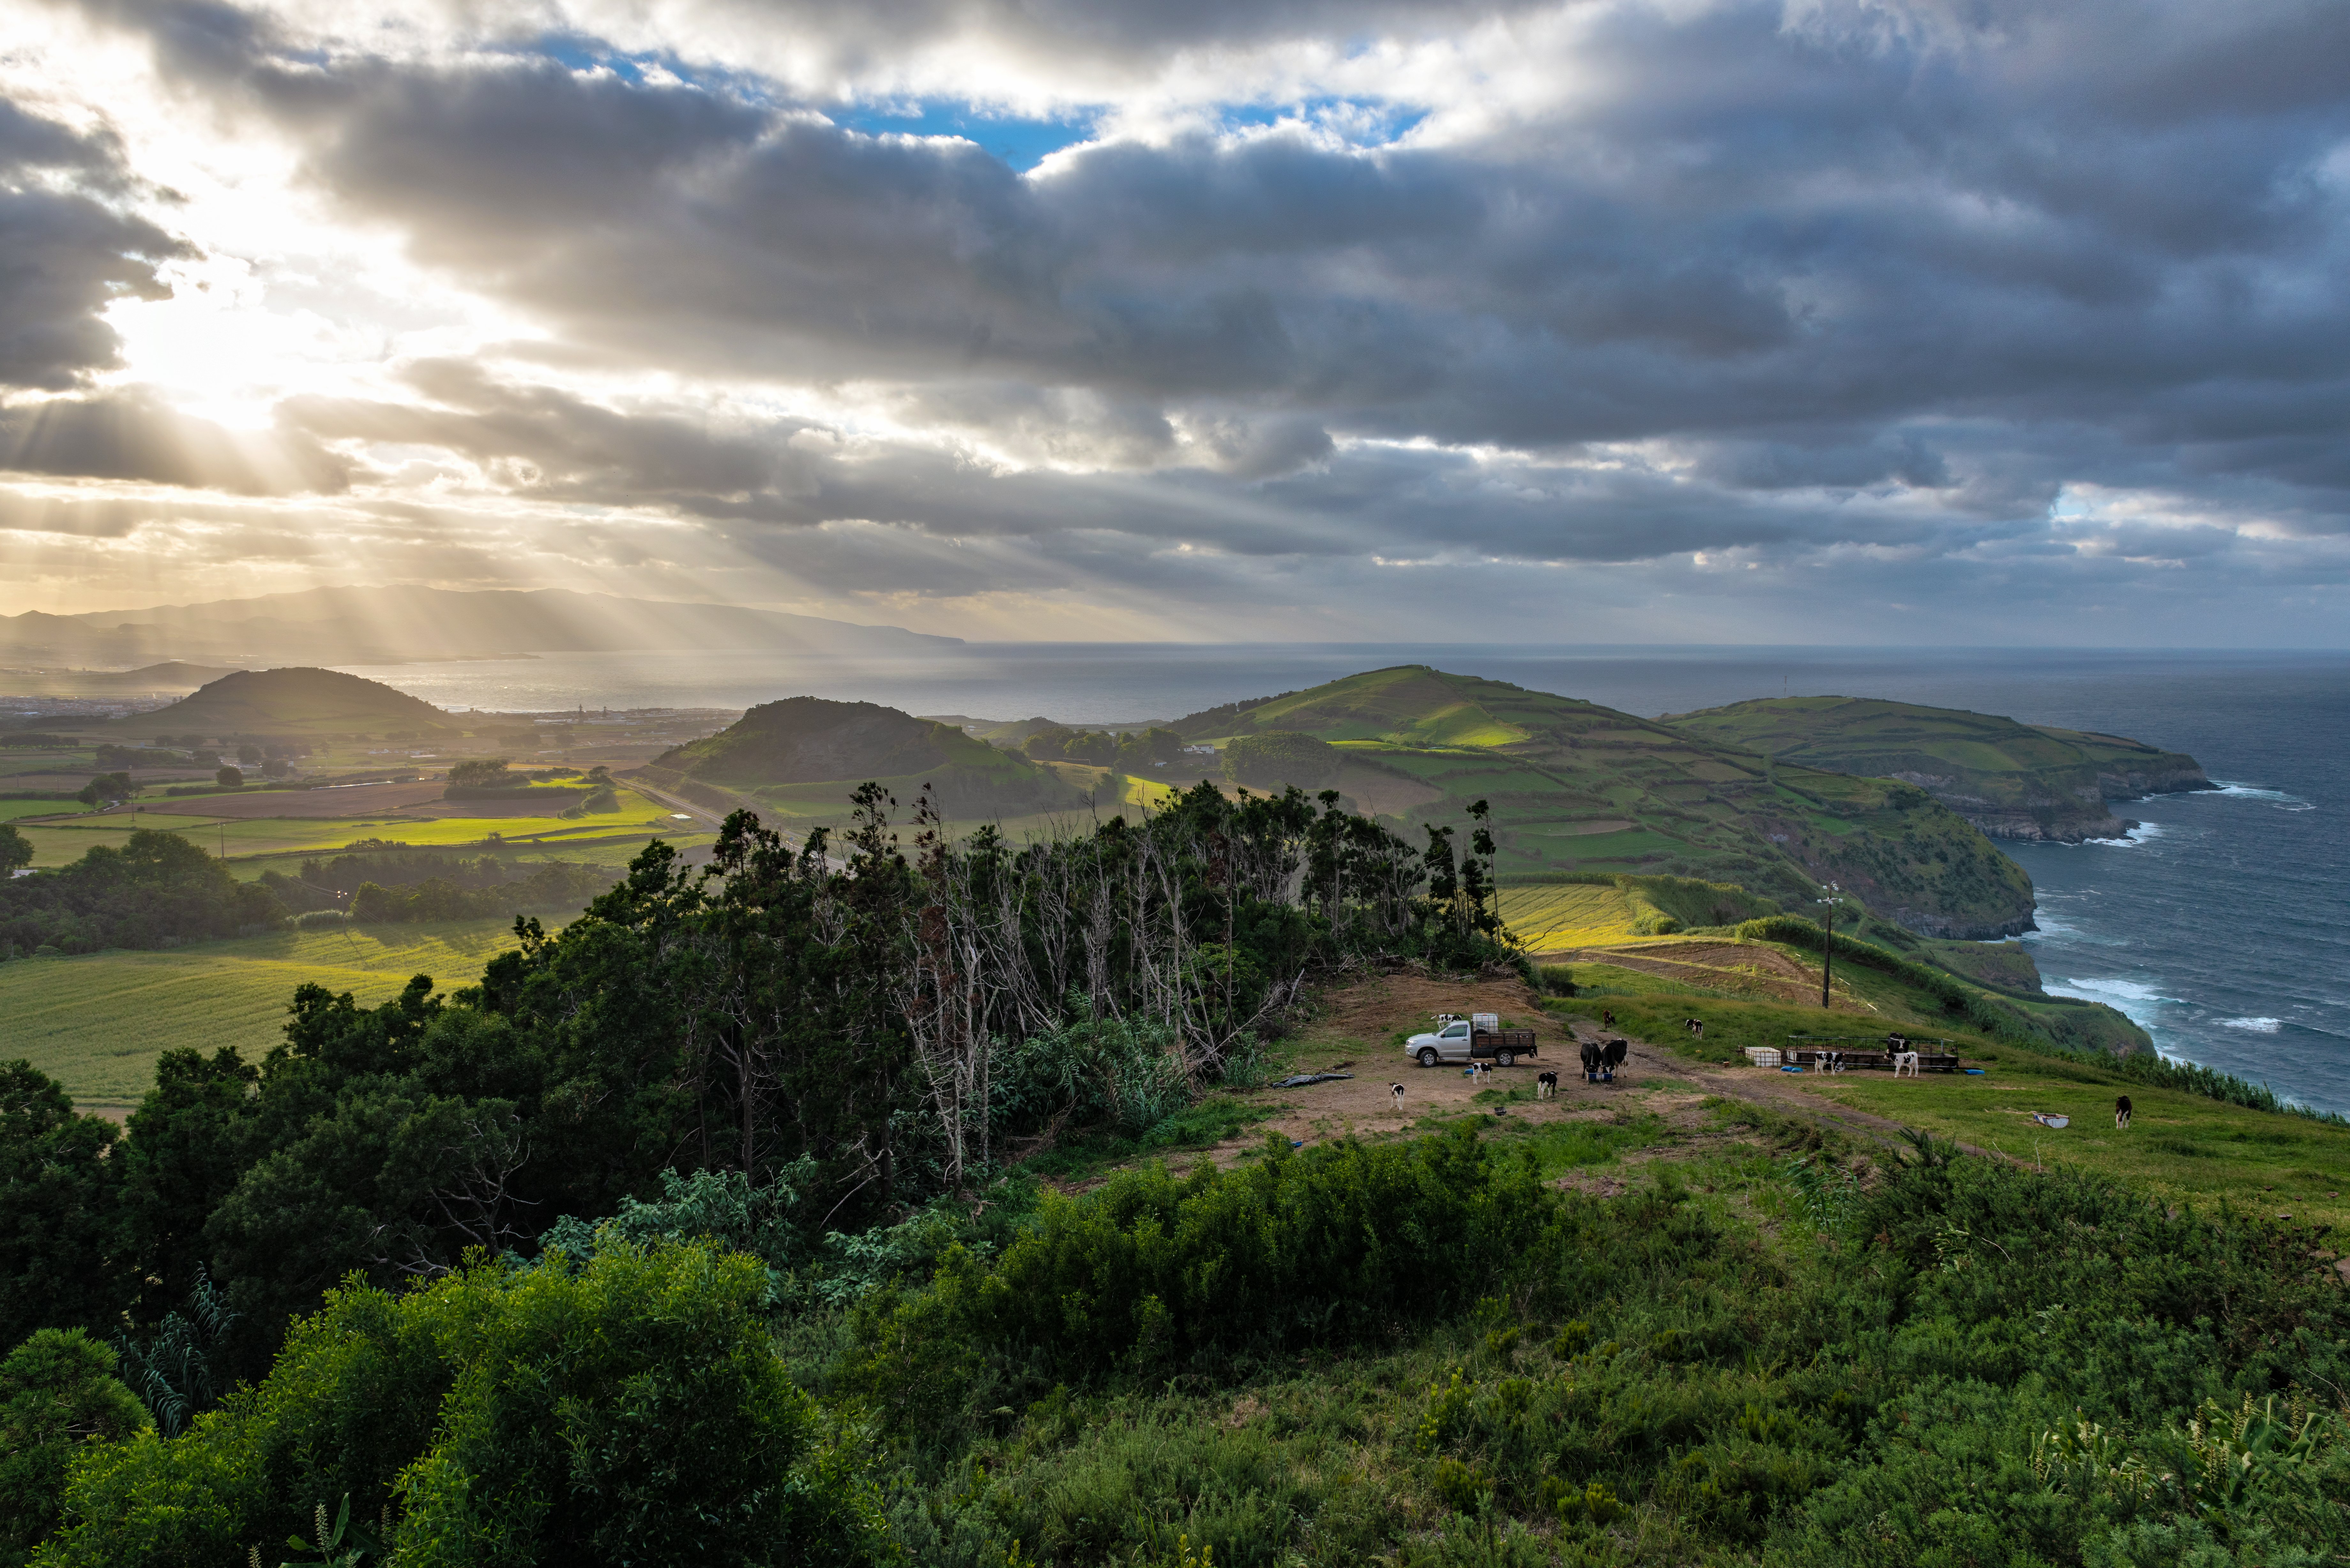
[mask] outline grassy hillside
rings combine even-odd
[[[1595,972],[1601,992],[1553,1003],[1555,1012],[1596,1025],[1603,1008],[1614,1013],[1617,1028],[1698,1061],[1754,1074],[1756,1093],[1791,1084],[1825,1099],[2029,1163],[2065,1164],[2136,1185],[2171,1200],[2285,1211],[2319,1223],[2350,1225],[2350,1127],[2232,1104],[2206,1096],[2150,1085],[2116,1068],[2043,1054],[1913,1016],[1865,1023],[1840,1012],[1725,996],[1651,978],[1633,994],[1620,994]],[[1857,1050],[1866,1034],[1905,1025],[1915,1037],[1947,1041],[1981,1076],[1934,1075],[1898,1080],[1881,1073],[1789,1076],[1744,1065],[1745,1046],[1785,1047],[1794,1036],[1851,1036]],[[2132,1126],[2114,1127],[2114,1100],[2124,1094],[2133,1100]],[[1679,1020],[1701,1015],[1708,1029],[1702,1043],[1690,1039]],[[2047,1128],[2030,1119],[2034,1111],[2071,1117],[2066,1129]]]
[[[151,1085],[153,1062],[165,1049],[236,1047],[255,1061],[277,1043],[292,992],[303,982],[316,982],[371,1006],[392,998],[415,973],[430,973],[443,990],[473,982],[494,954],[513,944],[509,919],[404,925],[362,925],[334,931],[296,931],[185,946],[163,951],[109,951],[80,956],[30,959],[0,964],[0,1059],[27,1058],[86,1106],[134,1104]]]
[[[1343,761],[1311,784],[1337,788],[1366,811],[1414,822],[1458,822],[1475,798],[1492,802],[1501,847],[1496,867],[1505,880],[1532,882],[1571,872],[1680,876],[1742,886],[1791,907],[1806,904],[1823,881],[1836,881],[1878,915],[1920,933],[1975,939],[2022,930],[2033,906],[2029,878],[1972,827],[1917,786],[1767,761],[1749,750],[1589,703],[1416,665],[1373,671],[1271,701],[1194,715],[1175,727],[1192,741],[1294,732],[1333,743]]]
[[[646,769],[650,782],[712,784],[775,808],[786,817],[837,818],[844,814],[849,792],[867,779],[881,782],[907,806],[924,784],[933,784],[948,816],[964,820],[1076,807],[1084,797],[1051,770],[966,733],[954,725],[921,719],[878,704],[796,697],[754,707],[724,732],[667,752]]]
[[[231,673],[162,708],[118,720],[108,727],[109,732],[133,737],[193,733],[221,739],[240,735],[297,736],[323,732],[430,733],[459,728],[450,714],[417,698],[357,676],[323,669],[289,668]]]
[[[1754,701],[1663,720],[1679,732],[1773,756],[1779,763],[1901,781],[1920,786],[1993,836],[2070,841],[2120,834],[2125,826],[2107,808],[2107,801],[2211,786],[2196,759],[2122,738],[2020,723],[2012,719],[1877,700],[1816,697]]]

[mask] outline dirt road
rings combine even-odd
[[[1556,1097],[1508,1104],[1505,1114],[1534,1122],[1611,1116],[1628,1110],[1687,1116],[1711,1096],[1752,1103],[1878,1143],[1897,1140],[1900,1124],[1837,1104],[1809,1091],[1804,1080],[1775,1072],[1699,1063],[1646,1041],[1630,1038],[1626,1062],[1612,1084],[1586,1085],[1579,1066],[1578,1042],[1611,1038],[1593,1016],[1546,1012],[1534,993],[1513,976],[1464,982],[1405,973],[1371,977],[1324,992],[1321,1013],[1303,1033],[1291,1057],[1295,1073],[1349,1071],[1351,1079],[1294,1088],[1259,1090],[1242,1098],[1283,1108],[1263,1126],[1300,1143],[1347,1137],[1376,1138],[1409,1133],[1434,1121],[1492,1111],[1476,1097],[1484,1089],[1533,1088],[1539,1073],[1558,1074]],[[1404,1054],[1399,1034],[1430,1030],[1437,1012],[1498,1013],[1506,1027],[1533,1028],[1537,1035],[1537,1054],[1474,1080],[1457,1065],[1423,1069]],[[1262,1128],[1219,1146],[1212,1157],[1227,1165],[1262,1141]],[[1391,1086],[1399,1083],[1405,1091],[1399,1106]]]

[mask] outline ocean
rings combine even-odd
[[[355,668],[356,671],[443,706],[546,711],[577,706],[738,708],[795,693],[870,701],[916,712],[1104,724],[1171,718],[1219,703],[1277,694],[1368,669],[1414,661],[1585,699],[1648,716],[1787,693],[1884,697],[2124,735],[2195,755],[2223,789],[2116,806],[2146,825],[2125,842],[2074,846],[2002,845],[2034,879],[2040,930],[2028,937],[2050,991],[2110,1002],[2147,1028],[2164,1054],[2233,1073],[2316,1107],[2350,1114],[2350,653],[2296,652],[1342,645],[973,644],[943,657],[910,660],[693,654],[598,655]]]

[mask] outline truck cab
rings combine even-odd
[[[1534,1030],[1502,1030],[1496,1014],[1482,1013],[1466,1017],[1440,1017],[1436,1031],[1412,1035],[1404,1045],[1405,1054],[1427,1068],[1444,1063],[1464,1063],[1475,1059],[1490,1059],[1503,1068],[1513,1065],[1518,1055],[1534,1055],[1535,1039]]]

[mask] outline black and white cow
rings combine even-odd
[[[1585,1041],[1580,1044],[1580,1058],[1587,1084],[1596,1084],[1604,1060],[1604,1049],[1598,1042]]]
[[[1617,1036],[1607,1042],[1602,1052],[1604,1081],[1613,1082],[1616,1069],[1624,1064],[1628,1053],[1628,1040]]]

